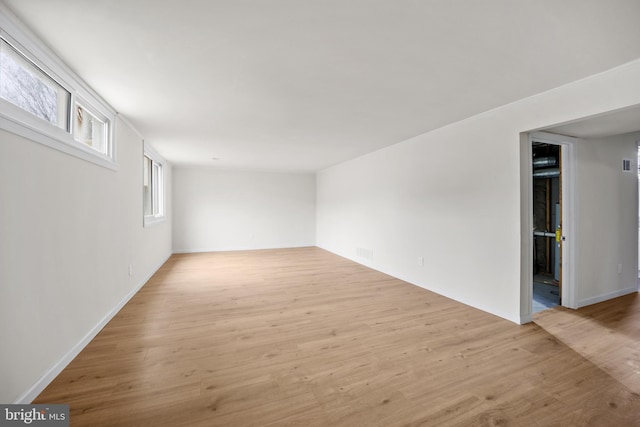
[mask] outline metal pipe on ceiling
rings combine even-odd
[[[542,157],[538,158],[534,158],[532,162],[534,168],[555,166],[557,163],[557,158],[555,157]]]
[[[548,178],[559,177],[560,175],[560,169],[558,168],[552,168],[550,169],[543,169],[534,171],[532,175],[533,175],[534,178]]]

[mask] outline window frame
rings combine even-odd
[[[13,101],[6,98],[0,93],[0,99],[7,101],[12,105],[17,106],[22,111],[27,111],[30,115],[34,115],[46,123],[50,123],[67,132],[69,127],[68,113],[70,109],[71,93],[54,79],[40,67],[32,61],[15,46],[16,43],[11,43],[0,35],[0,54],[8,59],[7,69],[14,68],[8,65],[13,61],[15,65],[20,70],[20,74],[31,76],[31,83],[37,81],[43,86],[50,88],[55,93],[56,99],[56,110],[57,116],[55,122],[48,119],[26,108],[23,108]],[[1,74],[5,67],[0,67],[0,82],[4,82]],[[65,94],[64,99],[60,100],[58,96],[62,92]],[[1,60],[0,56],[0,65],[4,65]],[[29,86],[29,82],[20,82],[28,84]],[[13,79],[9,78],[10,82]]]
[[[114,154],[113,128],[113,119],[111,118],[99,109],[95,108],[90,101],[86,100],[79,96],[76,96],[74,100],[72,96],[70,118],[71,134],[75,144],[78,144],[85,149],[89,149],[93,153],[97,153],[102,157],[113,160],[115,159]],[[99,121],[104,124],[104,142],[105,148],[104,153],[76,139],[76,132],[74,115],[78,108],[81,108]]]
[[[142,208],[143,216],[143,225],[146,227],[162,222],[166,220],[166,161],[147,143],[143,142],[144,146],[142,162],[143,160],[142,193],[143,204]],[[151,181],[150,182],[151,204],[151,214],[145,214],[144,169],[144,163],[146,157],[150,160]]]
[[[46,146],[112,170],[117,170],[116,151],[114,136],[116,112],[94,91],[87,85],[49,49],[5,6],[0,3],[0,37],[24,58],[69,93],[70,97],[67,108],[66,129],[46,121],[0,97],[0,128]],[[73,112],[78,104],[94,116],[105,123],[105,153],[101,152],[75,139],[73,125]]]

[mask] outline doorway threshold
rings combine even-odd
[[[559,287],[546,281],[538,280],[534,279],[533,286],[533,291],[532,312],[535,313],[551,308],[555,307],[559,305]]]

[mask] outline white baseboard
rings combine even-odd
[[[178,249],[174,249],[172,253],[176,254],[200,253],[215,252],[223,252],[244,251],[257,250],[280,249],[300,248],[309,247],[313,247],[316,245],[311,243],[309,244],[302,244],[279,246],[238,246],[220,247],[200,248]]]
[[[91,341],[104,327],[124,306],[147,282],[169,258],[170,254],[166,259],[159,264],[155,269],[138,284],[102,319],[75,345],[57,362],[50,368],[26,391],[13,403],[16,404],[30,404],[62,371]]]
[[[494,308],[478,303],[467,298],[463,298],[459,295],[450,294],[445,291],[446,287],[442,286],[438,288],[431,287],[421,283],[398,272],[379,268],[375,263],[362,258],[348,255],[322,246],[316,245],[318,247],[339,256],[347,259],[374,270],[393,277],[418,287],[422,288],[460,303],[520,325],[531,321],[530,317],[517,315],[511,313],[495,310]]]
[[[529,323],[533,321],[533,317],[532,314],[529,314],[525,315],[521,315],[519,324],[522,325]]]
[[[612,292],[611,292],[594,297],[585,299],[578,301],[577,308],[579,308],[594,304],[601,302],[618,297],[630,294],[638,291],[638,286]]]

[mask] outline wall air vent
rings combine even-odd
[[[361,258],[365,259],[369,261],[373,261],[373,252],[372,250],[359,247],[357,247],[356,250],[356,255]]]

